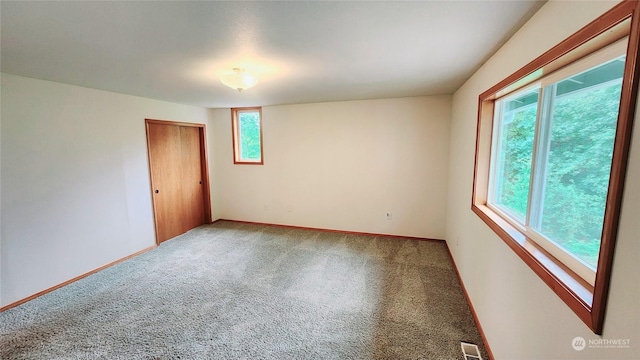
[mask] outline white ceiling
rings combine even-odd
[[[71,2],[0,1],[1,27],[1,66],[2,72],[179,103],[209,107],[249,106],[442,94],[451,94],[541,6],[541,1],[515,1],[331,2],[318,1],[302,2],[139,2],[135,1]],[[257,86],[240,93],[222,85],[218,77],[238,66],[247,68],[261,78]]]

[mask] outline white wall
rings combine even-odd
[[[149,118],[201,123],[207,123],[207,109],[175,104],[11,75],[2,74],[1,197],[1,305],[6,305],[155,244],[144,118]]]
[[[220,218],[332,229],[433,238],[444,238],[449,137],[450,96],[338,102],[263,107],[264,165],[233,165],[230,109],[211,110],[215,158],[214,183],[220,195]],[[386,211],[392,212],[392,220],[385,220]]]
[[[625,359],[638,358],[640,347],[640,226],[640,120],[636,118],[614,265],[608,306],[602,339],[630,339],[630,349],[586,349],[581,352],[574,351],[570,342],[575,337],[580,336],[586,339],[598,339],[558,297],[470,209],[473,174],[478,97],[483,92],[614,6],[616,2],[577,2],[553,1],[548,3],[453,95],[452,113],[447,226],[446,236],[465,285],[496,359]]]

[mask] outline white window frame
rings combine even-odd
[[[607,63],[626,54],[626,46],[628,42],[628,36],[558,71],[540,79],[537,83],[495,99],[494,126],[492,138],[496,140],[491,147],[490,173],[487,206],[509,223],[520,230],[527,237],[545,250],[591,285],[594,285],[597,270],[530,226],[535,221],[540,221],[544,198],[544,187],[546,176],[547,161],[541,162],[540,159],[548,157],[551,131],[549,124],[549,114],[552,109],[551,102],[555,99],[555,95],[547,92],[556,84],[590,69]],[[532,155],[531,174],[527,207],[524,222],[499,205],[495,204],[495,191],[499,178],[498,174],[499,150],[501,146],[501,123],[503,115],[503,104],[508,101],[534,91],[538,89],[538,109],[536,115],[536,121]]]

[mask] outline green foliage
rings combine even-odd
[[[260,131],[260,125],[259,112],[241,112],[239,115],[240,154],[242,159],[258,160],[261,158]]]
[[[557,98],[555,106],[550,151],[547,172],[547,180],[541,228],[541,232],[594,267],[597,263],[609,180],[621,88],[619,84]]]
[[[508,208],[523,220],[524,220],[527,210],[532,158],[536,118],[536,106],[529,106],[515,113],[512,120],[508,124],[504,124],[502,130],[503,134],[502,137],[499,163],[503,165],[498,175],[502,180],[496,198],[498,203]]]
[[[608,86],[573,92],[556,98],[553,113],[551,136],[542,210],[541,224],[531,224],[540,232],[595,268],[598,257],[616,127],[621,87],[618,82]],[[503,125],[502,144],[499,161],[504,162],[498,175],[502,180],[495,200],[525,218],[531,170],[531,161],[535,128],[535,108],[528,108],[516,113],[512,121]]]

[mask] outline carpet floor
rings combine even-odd
[[[488,358],[444,242],[411,240],[382,236],[356,235],[222,221],[197,228],[162,244],[157,248],[104,270],[0,314],[0,359],[462,359],[460,340],[478,344],[484,359]]]

